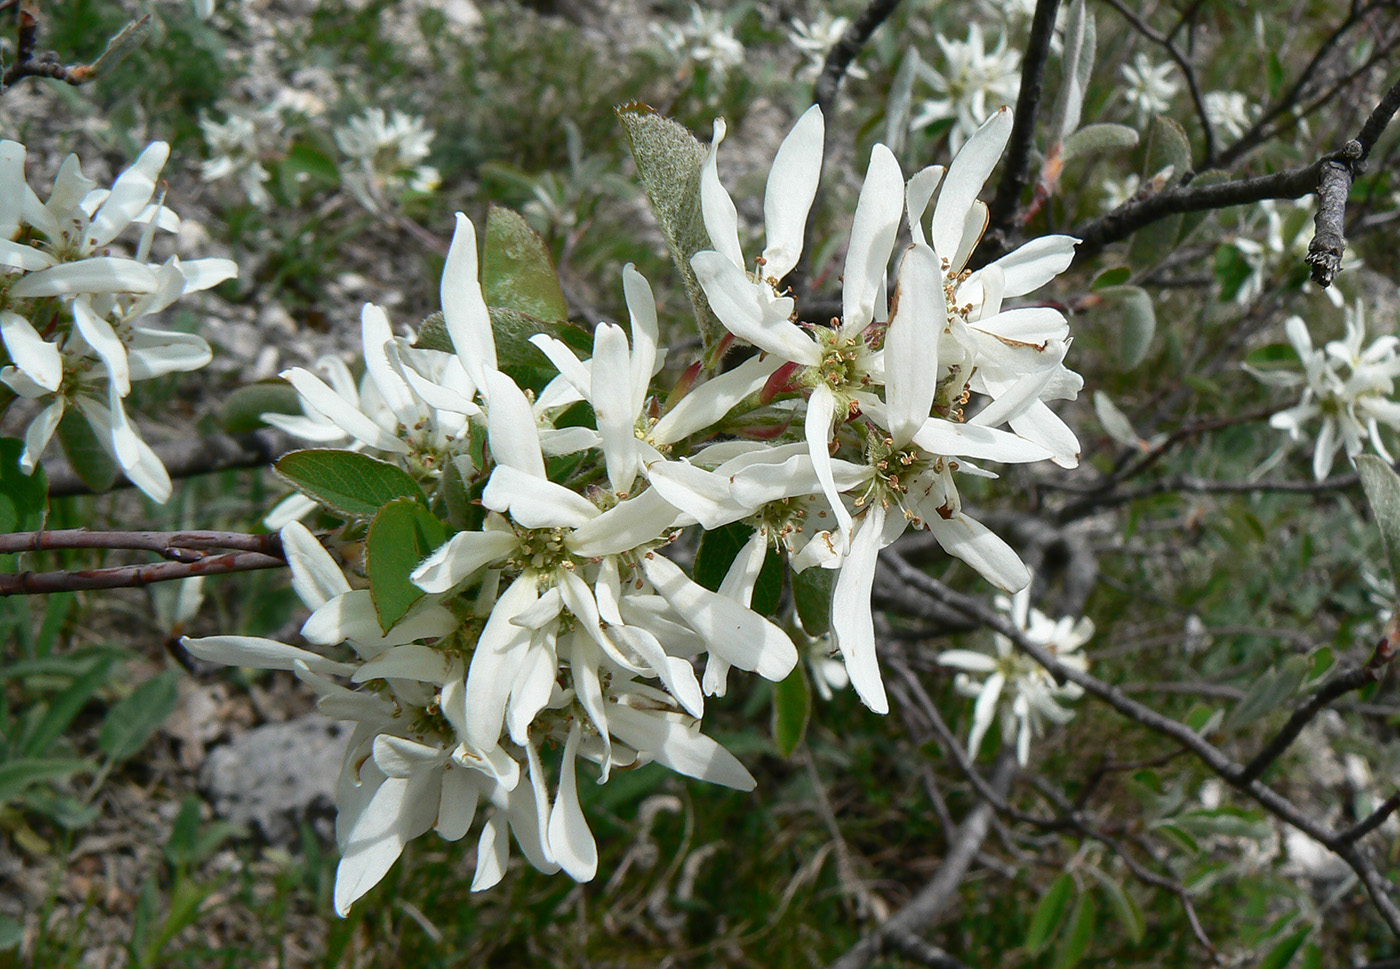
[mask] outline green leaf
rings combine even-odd
[[[1215,249],[1214,274],[1221,287],[1220,298],[1225,301],[1233,300],[1253,272],[1252,268],[1238,249],[1232,245],[1222,244]]]
[[[186,867],[198,864],[214,853],[229,838],[238,832],[238,827],[227,822],[205,823],[201,817],[202,802],[197,796],[191,795],[184,798],[163,851],[167,860],[174,866]]]
[[[1276,710],[1295,695],[1307,679],[1312,666],[1310,657],[1294,654],[1259,677],[1227,715],[1222,726],[1223,730],[1230,731],[1250,723]]]
[[[1140,908],[1128,892],[1124,885],[1096,868],[1085,868],[1098,882],[1113,914],[1122,925],[1131,941],[1136,944],[1141,942],[1145,934],[1145,919]]]
[[[1172,214],[1146,225],[1133,234],[1129,248],[1128,257],[1131,264],[1138,269],[1143,270],[1157,266],[1176,251],[1182,225],[1182,214]]]
[[[1184,812],[1174,820],[1181,829],[1198,836],[1209,836],[1214,835],[1261,840],[1269,837],[1272,830],[1259,813],[1231,807],[1223,807],[1211,810],[1197,810]]]
[[[299,416],[304,413],[298,393],[290,384],[282,379],[263,381],[237,388],[225,398],[219,409],[219,423],[226,432],[233,434],[249,432],[267,426],[261,415],[271,413]]]
[[[1284,969],[1292,960],[1305,941],[1312,930],[1312,926],[1305,926],[1286,937],[1271,948],[1259,965],[1259,969]]]
[[[57,435],[68,462],[83,483],[95,492],[104,492],[110,488],[118,476],[119,468],[113,457],[102,446],[86,419],[75,409],[67,409],[57,427]]]
[[[690,298],[706,353],[727,333],[714,315],[690,265],[690,259],[696,252],[713,248],[700,209],[700,172],[708,150],[685,127],[656,113],[653,109],[634,103],[617,108],[617,113],[628,138],[629,146],[653,210]]]
[[[64,779],[76,773],[95,770],[95,764],[85,759],[40,757],[36,758],[19,758],[0,763],[0,805],[6,804],[25,789],[35,784]]]
[[[1135,130],[1125,125],[1110,123],[1097,123],[1084,126],[1064,140],[1061,151],[1065,161],[1082,156],[1136,147],[1139,142],[1139,135]]]
[[[736,522],[703,532],[694,563],[694,580],[703,587],[712,591],[717,591],[739,552],[753,534],[753,528],[740,522]]]
[[[1371,506],[1381,536],[1393,582],[1397,590],[1397,601],[1400,601],[1400,476],[1383,460],[1373,455],[1366,454],[1357,456],[1356,465],[1367,499]]]
[[[446,527],[418,501],[411,498],[401,498],[385,505],[374,518],[367,535],[365,551],[365,570],[370,582],[371,596],[382,631],[387,633],[425,593],[409,580],[410,574],[424,558],[447,540]]]
[[[1051,115],[1052,141],[1065,142],[1079,127],[1083,104],[1092,72],[1096,43],[1095,23],[1093,16],[1086,13],[1084,0],[1073,0],[1065,20],[1063,50],[1061,60],[1062,80]],[[1136,132],[1132,133],[1136,144]]]
[[[1182,125],[1174,119],[1161,115],[1153,115],[1149,127],[1142,177],[1147,180],[1171,165],[1174,171],[1168,184],[1179,182],[1191,169],[1192,157],[1190,141]]]
[[[109,680],[109,671],[113,661],[105,657],[86,672],[77,677],[63,690],[51,699],[21,737],[19,749],[26,757],[43,757],[57,739],[67,730],[80,711]]]
[[[1259,370],[1281,369],[1296,371],[1299,363],[1299,356],[1290,343],[1275,343],[1256,348],[1245,356],[1244,362],[1249,366]]]
[[[811,711],[811,692],[804,663],[799,662],[789,675],[774,685],[772,717],[772,731],[776,747],[783,757],[791,757],[804,738]]]
[[[1098,292],[1104,301],[1094,312],[1103,322],[1112,351],[1123,371],[1133,370],[1145,359],[1155,333],[1156,325],[1155,314],[1151,298],[1145,290],[1136,286],[1105,286]]]
[[[177,701],[177,688],[178,674],[173,670],[168,670],[142,683],[127,696],[112,706],[105,717],[99,732],[99,747],[114,760],[125,760],[138,752],[173,711]]]
[[[23,926],[16,920],[6,917],[0,917],[0,953],[15,948],[23,940]]]
[[[565,321],[568,315],[558,278],[547,248],[540,237],[519,213],[493,204],[489,208],[483,246],[481,280],[483,295],[488,307],[517,311],[545,323]]]
[[[329,187],[340,185],[340,170],[334,159],[310,140],[299,139],[293,142],[280,166],[279,176],[285,186],[290,187],[309,178]]]
[[[1131,266],[1117,266],[1106,269],[1097,275],[1091,284],[1091,290],[1096,291],[1108,287],[1120,286],[1128,281],[1132,274]]]
[[[299,491],[341,516],[350,519],[372,517],[389,502],[401,498],[412,498],[420,502],[426,501],[421,488],[407,472],[397,466],[361,453],[337,449],[307,449],[288,453],[274,464],[275,472]]]
[[[1183,851],[1193,855],[1200,853],[1200,845],[1196,838],[1176,824],[1169,822],[1162,822],[1153,825],[1154,832]]]
[[[505,368],[541,368],[547,366],[547,358],[528,340],[535,334],[546,334],[555,336],[576,348],[582,343],[587,347],[588,336],[580,328],[568,323],[550,323],[518,310],[490,306],[489,311],[497,353],[498,366]],[[456,352],[441,312],[436,312],[423,319],[414,347],[451,352]]]
[[[1105,431],[1115,442],[1128,447],[1139,447],[1142,441],[1129,420],[1103,391],[1095,391],[1093,397],[1094,410]]]
[[[4,438],[0,440],[0,532],[33,531],[42,527],[47,507],[48,489],[46,475],[41,467],[36,467],[32,475],[25,475],[18,465],[24,449],[24,443],[18,439]]]
[[[1038,955],[1049,947],[1064,920],[1072,896],[1076,890],[1076,884],[1069,872],[1063,872],[1050,886],[1035,909],[1023,946],[1033,955]]]
[[[1197,701],[1182,720],[1192,731],[1202,735],[1210,733],[1217,727],[1224,716],[1224,710]]]
[[[1079,894],[1069,919],[1068,927],[1063,937],[1054,962],[1055,969],[1071,969],[1081,961],[1094,935],[1098,906],[1095,894],[1084,892]]]
[[[812,637],[819,637],[829,631],[831,605],[837,571],[813,567],[792,575],[793,596],[798,616],[804,630]]]

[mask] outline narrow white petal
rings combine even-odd
[[[968,750],[970,756],[975,757],[987,730],[995,720],[997,704],[1005,681],[1004,674],[995,671],[987,680],[978,696],[974,709],[973,726],[969,737]]]
[[[713,247],[730,263],[741,270],[746,269],[739,241],[737,210],[718,177],[717,164],[718,148],[726,134],[727,128],[723,118],[715,118],[711,146],[702,167],[700,185],[700,196],[702,217]]]
[[[473,653],[466,681],[467,738],[481,750],[496,748],[502,727],[509,690],[508,674],[520,648],[527,646],[532,632],[512,624],[511,620],[537,600],[538,576],[532,572],[526,572],[517,578],[498,599]]]
[[[114,387],[120,396],[125,397],[130,391],[130,374],[126,348],[108,321],[99,317],[93,310],[88,299],[80,297],[72,301],[71,308],[76,328],[104,364]]]
[[[331,661],[313,652],[264,638],[243,636],[214,636],[199,638],[184,637],[180,642],[190,653],[202,659],[227,665],[260,669],[293,670],[297,662],[302,662],[310,669],[321,674],[346,676],[351,675],[357,668],[352,664]]]
[[[279,532],[284,554],[291,569],[293,589],[305,605],[316,610],[337,595],[350,591],[350,586],[343,572],[330,553],[301,522],[291,522]]]
[[[655,589],[713,649],[734,666],[755,671],[767,679],[775,681],[783,679],[797,663],[796,649],[783,631],[768,620],[728,598],[705,589],[692,581],[673,563],[658,554],[652,553],[642,558],[643,568]]]
[[[966,562],[993,584],[1009,592],[1015,592],[1029,585],[1031,576],[1028,569],[1009,545],[983,525],[959,511],[954,511],[948,519],[936,514],[927,517],[926,523],[936,539],[945,550]]]
[[[943,180],[946,170],[941,166],[930,166],[921,170],[909,179],[906,190],[906,212],[914,244],[928,244],[923,225],[923,220],[930,201]]]
[[[492,456],[499,466],[506,466],[542,480],[547,477],[540,447],[535,415],[527,398],[511,379],[498,371],[490,370],[485,373],[482,384],[488,396],[488,438]]]
[[[959,250],[963,241],[964,223],[974,201],[999,160],[1011,132],[1014,116],[1009,108],[1002,107],[971,136],[954,159],[943,182],[932,219],[931,240],[934,249],[946,258],[952,258]]]
[[[0,336],[13,364],[38,385],[51,392],[57,391],[61,385],[63,374],[63,358],[57,346],[46,341],[24,317],[9,311],[0,311]]]
[[[314,374],[301,368],[293,368],[280,374],[295,388],[302,399],[303,407],[321,415],[356,439],[373,448],[397,454],[407,454],[409,446],[337,394]]]
[[[655,297],[646,279],[637,271],[631,262],[623,267],[624,294],[628,308],[632,335],[631,382],[632,396],[628,410],[634,419],[641,413],[657,361],[659,341],[659,330]]]
[[[931,416],[913,436],[913,443],[933,454],[999,461],[1005,463],[1029,463],[1052,457],[1049,449],[1010,432],[972,424],[962,424]]]
[[[843,547],[849,540],[852,524],[850,515],[841,500],[834,481],[832,463],[829,447],[836,404],[834,394],[825,384],[820,384],[813,391],[809,400],[804,429],[809,452],[815,472],[840,526]]]
[[[887,270],[904,205],[904,184],[899,165],[892,152],[884,144],[876,144],[873,149],[854,215],[842,282],[842,332],[848,335],[861,332],[874,318],[878,288]],[[940,284],[935,295],[942,294]]]
[[[497,358],[490,318],[478,281],[478,259],[475,232],[470,220],[460,212],[456,214],[456,226],[444,267],[440,291],[445,324],[455,349],[474,385],[485,389],[485,372],[496,370]]]
[[[789,319],[795,304],[790,297],[764,299],[764,284],[756,284],[726,258],[714,251],[702,251],[692,257],[691,264],[714,312],[731,333],[783,359],[814,366],[821,362],[821,351],[814,339]]]
[[[10,295],[22,298],[35,298],[49,296],[71,296],[84,293],[141,293],[152,292],[157,288],[158,278],[155,272],[145,264],[131,259],[116,257],[99,256],[57,265],[26,276],[10,288]]]
[[[753,790],[756,784],[752,776],[736,758],[715,741],[699,732],[698,726],[686,726],[664,716],[641,711],[619,704],[611,707],[611,726],[615,735],[626,744],[646,753],[658,762],[681,774],[743,791]]]
[[[629,492],[639,467],[639,456],[634,426],[639,412],[632,410],[632,362],[626,335],[620,327],[601,322],[595,330],[594,355],[592,359],[590,400],[593,404],[598,431],[603,441],[604,456],[610,483],[615,493]]]
[[[48,444],[64,413],[65,405],[63,398],[57,398],[40,412],[31,422],[25,433],[25,446],[20,461],[21,470],[26,474],[32,474]]]
[[[563,486],[547,480],[542,475],[537,477],[500,463],[493,472],[482,495],[482,503],[491,510],[509,514],[516,523],[525,528],[564,527],[577,528],[600,516],[597,507],[577,493]]]
[[[807,218],[816,193],[821,172],[824,135],[824,120],[820,108],[814,104],[799,119],[781,144],[773,162],[765,190],[765,225],[766,245],[762,272],[765,277],[781,279],[795,266],[801,255]]]
[[[448,680],[452,665],[446,653],[432,647],[417,643],[410,643],[387,649],[362,665],[353,675],[353,680],[358,683],[379,679],[415,680],[441,687]]]
[[[472,776],[474,772],[452,765],[443,775],[438,817],[434,830],[446,841],[456,841],[464,838],[474,819],[480,793],[480,781]]]
[[[942,665],[955,667],[975,673],[989,673],[995,670],[998,662],[990,655],[970,650],[949,650],[942,653],[937,657],[937,661]]]
[[[511,531],[488,531],[484,532],[460,532],[454,535],[414,569],[410,577],[414,584],[428,593],[443,593],[449,591],[488,564],[506,555],[518,545],[519,538]]]
[[[931,247],[914,245],[907,251],[899,269],[894,311],[885,339],[885,375],[888,428],[896,446],[906,445],[930,416],[938,381],[938,340],[946,322],[946,303],[942,283],[943,276],[937,255]]]
[[[575,722],[571,728],[566,741],[561,761],[559,787],[549,821],[549,843],[552,854],[566,873],[579,882],[588,882],[596,875],[598,858],[596,845],[578,800],[576,770],[576,758],[580,732],[579,724]]]
[[[649,438],[658,445],[677,442],[714,424],[730,412],[734,406],[750,394],[760,390],[772,374],[784,361],[779,355],[758,355],[747,360],[738,367],[715,377],[686,394],[660,419],[650,433]]]
[[[850,551],[837,578],[831,608],[833,638],[843,657],[852,685],[861,699],[874,712],[885,715],[889,707],[878,664],[870,599],[886,512],[878,501],[871,506],[852,540]]]
[[[617,554],[631,550],[662,537],[679,519],[679,511],[653,489],[649,489],[618,504],[577,528],[565,542],[574,554],[590,558]]]
[[[1047,235],[1032,240],[992,263],[1003,271],[1005,279],[1004,297],[1016,297],[1034,291],[1068,268],[1074,257],[1074,248],[1079,240],[1067,235]]]

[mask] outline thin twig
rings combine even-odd
[[[1377,828],[1400,807],[1400,793],[1395,793],[1388,798],[1366,818],[1350,828],[1338,833],[1338,840],[1348,844],[1354,842]]]
[[[850,65],[874,32],[892,13],[901,0],[872,0],[847,28],[840,39],[828,53],[821,72],[814,86],[814,101],[821,109],[823,116],[829,119],[838,89],[848,70]]]
[[[286,562],[281,558],[256,552],[241,551],[206,557],[194,562],[165,562],[155,564],[75,571],[62,571],[38,573],[28,572],[0,575],[0,597],[21,594],[44,594],[69,591],[140,587],[160,582],[177,580],[197,576],[286,567]]]
[[[992,234],[999,235],[1014,222],[1021,195],[1030,180],[1030,159],[1036,120],[1042,92],[1044,71],[1047,63],[1059,0],[1037,0],[1024,53],[1019,91],[1012,128],[1003,162],[1003,173],[990,207],[989,218]]]
[[[196,561],[205,557],[204,552],[211,549],[227,549],[258,552],[269,555],[281,555],[281,541],[277,533],[257,534],[203,530],[154,532],[150,531],[94,531],[79,528],[73,529],[0,534],[0,554],[67,549],[118,549],[151,551],[176,561]]]

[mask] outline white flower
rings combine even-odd
[[[828,11],[821,11],[811,22],[794,19],[791,23],[788,35],[789,41],[804,55],[805,64],[800,73],[801,77],[815,78],[820,72],[830,51],[841,39],[850,25],[849,17],[834,15]],[[866,78],[869,72],[853,62],[846,70],[847,77],[858,80]]]
[[[1039,663],[1019,653],[1011,641],[998,633],[995,637],[996,656],[969,650],[948,650],[938,657],[940,664],[964,670],[955,677],[955,687],[962,695],[976,698],[968,751],[975,758],[986,732],[1000,713],[1003,741],[1015,743],[1018,763],[1027,765],[1031,738],[1044,732],[1045,721],[1064,725],[1074,714],[1060,703],[1078,698],[1083,690],[1072,682],[1060,686]],[[1089,618],[1053,620],[1030,606],[1030,586],[1010,598],[998,597],[995,603],[1031,641],[1049,650],[1066,667],[1081,671],[1087,669],[1087,659],[1077,651],[1093,637],[1094,625]]]
[[[1329,474],[1339,449],[1345,448],[1348,458],[1354,460],[1368,441],[1375,452],[1388,462],[1394,460],[1381,437],[1381,425],[1400,431],[1400,403],[1392,399],[1395,377],[1400,375],[1400,339],[1392,335],[1381,336],[1364,350],[1365,326],[1364,309],[1359,302],[1347,310],[1345,339],[1329,342],[1324,349],[1315,349],[1305,323],[1298,317],[1289,318],[1285,328],[1303,366],[1303,375],[1282,371],[1250,371],[1258,378],[1279,387],[1304,386],[1303,397],[1297,405],[1271,417],[1271,426],[1286,431],[1292,440],[1299,440],[1305,425],[1320,417],[1322,422],[1315,445],[1313,471],[1319,482]]]
[[[935,36],[945,62],[942,70],[921,64],[920,76],[935,90],[935,98],[924,100],[911,119],[910,128],[916,132],[946,118],[955,121],[949,132],[949,144],[956,150],[999,106],[1016,102],[1020,85],[1020,53],[1008,45],[1006,36],[1002,34],[993,50],[987,52],[980,25],[971,23],[965,41],[950,40],[941,34]]]
[[[1133,109],[1140,123],[1152,115],[1165,113],[1181,87],[1171,76],[1175,66],[1169,62],[1154,66],[1144,52],[1137,51],[1131,64],[1124,63],[1120,68],[1120,73],[1128,86],[1121,91],[1124,98]]]
[[[1203,102],[1207,119],[1213,127],[1232,137],[1239,138],[1251,124],[1254,108],[1243,93],[1235,91],[1213,91],[1204,93]]]
[[[654,28],[664,47],[675,57],[681,60],[702,64],[721,77],[731,69],[744,63],[746,55],[745,47],[735,38],[732,26],[726,24],[724,12],[706,9],[692,3],[689,22],[682,24]]]
[[[440,180],[437,169],[420,163],[430,154],[434,132],[427,127],[423,118],[395,110],[388,116],[382,108],[371,107],[361,114],[352,117],[334,131],[335,142],[346,157],[347,166],[345,176],[347,187],[367,207],[374,209],[403,192],[426,193],[435,190]]]
[[[257,208],[268,208],[273,200],[264,185],[271,176],[262,163],[265,157],[280,150],[282,137],[282,120],[279,111],[266,109],[252,112],[232,108],[221,123],[204,115],[199,122],[209,157],[200,164],[201,177],[206,183],[233,179],[249,203]]]

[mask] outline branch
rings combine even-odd
[[[39,21],[37,0],[20,0],[17,12],[17,38],[15,59],[0,76],[0,94],[22,78],[33,76],[55,79],[76,86],[94,79],[101,73],[112,68],[149,34],[150,14],[131,21],[117,34],[110,39],[101,55],[90,64],[65,65],[57,51],[37,49]]]
[[[1370,815],[1352,827],[1338,834],[1338,840],[1349,844],[1364,836],[1377,828],[1392,814],[1400,807],[1400,792],[1392,795]]]
[[[1313,718],[1334,701],[1346,694],[1378,680],[1394,655],[1400,639],[1400,624],[1393,617],[1385,633],[1377,644],[1371,658],[1365,665],[1342,673],[1332,679],[1314,694],[1307,703],[1294,712],[1275,736],[1241,771],[1240,780],[1246,782],[1258,777],[1280,756]]]
[[[821,109],[823,116],[829,119],[838,89],[851,63],[874,32],[890,16],[901,0],[872,0],[845,31],[841,38],[828,53],[821,72],[814,86],[814,101]]]
[[[66,549],[120,549],[152,551],[174,561],[185,562],[197,561],[205,557],[204,549],[230,549],[255,552],[273,556],[281,556],[281,541],[277,533],[255,534],[215,531],[133,532],[95,531],[80,528],[61,530],[0,534],[0,554]]]
[[[1170,739],[1187,749],[1222,779],[1260,804],[1264,809],[1330,849],[1348,864],[1365,886],[1375,906],[1393,934],[1400,938],[1400,909],[1389,896],[1390,885],[1352,845],[1322,823],[1304,813],[1297,805],[1258,780],[1243,778],[1244,768],[1187,726],[1133,700],[1116,687],[1085,672],[1064,666],[1049,650],[1031,640],[1011,622],[976,599],[960,594],[887,552],[884,557],[904,580],[913,583],[935,598],[975,618],[1013,642],[1017,648],[1040,664],[1058,683],[1073,682],[1126,717]]]
[[[920,929],[933,921],[950,903],[987,834],[995,809],[991,801],[981,800],[951,837],[947,854],[937,873],[902,909],[832,963],[830,969],[862,969],[892,944],[894,938],[916,934]],[[1015,756],[1006,751],[995,764],[989,785],[1003,799],[1016,773]]]
[[[993,232],[998,234],[1013,222],[1020,197],[1030,179],[1030,160],[1036,117],[1042,92],[1043,77],[1054,29],[1059,0],[1037,0],[1023,62],[1020,87],[1002,177],[990,208],[989,219]]]
[[[0,597],[21,594],[44,594],[58,592],[118,588],[141,587],[158,582],[176,580],[197,576],[286,567],[286,562],[281,558],[256,552],[240,551],[205,557],[193,562],[174,562],[78,571],[63,571],[39,573],[26,572],[0,575]]]

